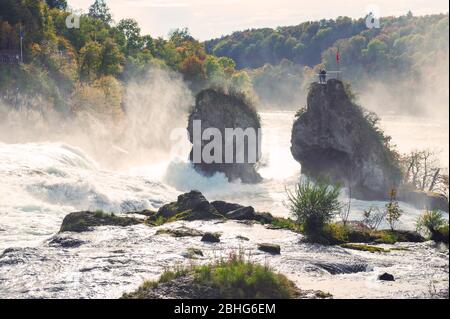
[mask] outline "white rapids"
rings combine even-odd
[[[222,232],[221,243],[211,245],[200,242],[199,238],[177,238],[155,235],[157,228],[141,225],[123,228],[115,227],[99,227],[93,231],[79,234],[68,233],[57,235],[63,216],[72,211],[102,209],[110,212],[121,213],[149,208],[156,209],[165,203],[175,200],[178,194],[197,188],[210,200],[220,199],[253,206],[260,211],[266,211],[278,216],[288,216],[285,187],[293,187],[300,177],[300,167],[290,154],[290,134],[294,112],[267,112],[261,114],[263,122],[263,159],[259,171],[265,180],[260,185],[243,185],[239,183],[230,183],[220,174],[207,178],[197,174],[185,160],[173,159],[143,167],[132,167],[125,170],[115,171],[104,168],[79,147],[59,142],[12,144],[2,144],[0,136],[0,298],[115,298],[135,289],[145,279],[154,279],[166,268],[178,263],[190,263],[185,254],[187,247],[199,247],[205,254],[197,262],[206,262],[242,248],[256,261],[267,263],[296,282],[300,288],[325,290],[333,294],[335,298],[426,298],[448,288],[448,248],[434,246],[431,242],[416,244],[407,243],[394,245],[403,249],[384,253],[360,252],[341,248],[299,243],[300,236],[288,231],[267,229],[260,225],[251,226],[236,222],[178,222],[160,227],[185,227]],[[412,229],[420,211],[404,203],[400,204],[405,211],[398,228]],[[373,205],[383,207],[386,203],[353,200],[351,218],[360,220],[363,209]],[[271,256],[256,250],[256,244],[262,242],[279,243],[283,253],[279,256]],[[53,236],[82,241],[80,247],[64,248],[52,245]],[[397,124],[390,118],[383,125],[387,132],[393,135],[394,141],[401,146],[403,136],[392,127]],[[395,275],[396,282],[379,282],[376,275],[387,271]],[[433,136],[435,144],[448,145],[448,136]],[[432,134],[435,128],[431,125],[427,134]],[[236,236],[248,237],[248,242]],[[346,200],[345,191],[341,199]]]

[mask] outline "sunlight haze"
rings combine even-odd
[[[410,10],[416,15],[440,13],[447,13],[449,8],[448,1],[442,0],[417,0],[409,1],[405,0],[393,1],[384,0],[374,1],[342,1],[338,2],[329,0],[319,1],[304,1],[282,0],[277,1],[257,0],[216,0],[212,1],[200,0],[107,0],[116,22],[124,18],[134,18],[142,28],[142,33],[166,37],[170,30],[182,27],[188,27],[194,37],[204,40],[218,37],[237,31],[253,28],[285,26],[298,24],[305,21],[335,18],[339,16],[349,16],[353,18],[364,17],[368,7],[374,6],[378,7],[381,16],[398,15],[406,14]],[[68,0],[69,5],[75,9],[80,9],[86,12],[94,0]]]

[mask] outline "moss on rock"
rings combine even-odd
[[[81,212],[76,212],[68,214],[63,220],[60,230],[60,232],[82,232],[91,230],[92,227],[103,226],[120,226],[122,227],[134,225],[142,223],[143,221],[135,218],[127,217],[120,217],[113,214],[109,214],[102,211],[91,212],[87,211],[83,211]]]

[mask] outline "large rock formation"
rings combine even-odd
[[[226,94],[210,88],[199,93],[196,98],[196,104],[189,117],[188,128],[190,141],[194,145],[190,155],[190,159],[194,164],[195,169],[209,177],[217,172],[221,172],[225,174],[230,181],[239,179],[245,183],[256,183],[261,181],[262,179],[255,169],[256,162],[260,159],[260,140],[258,134],[261,126],[259,117],[256,111],[246,102],[244,98],[234,94]],[[236,138],[229,139],[230,143],[226,145],[226,128],[233,129],[252,129],[256,134],[256,139],[249,143],[250,139],[244,138],[243,161],[240,161],[236,155],[242,150]],[[208,136],[203,136],[205,130],[213,128],[219,131],[221,135],[221,142],[218,144],[222,147],[220,151],[216,149],[208,151],[208,154],[215,155],[214,161],[206,160],[203,156],[199,159],[199,154],[203,154],[204,149],[211,146],[210,142],[216,139],[216,137]],[[230,160],[227,161],[225,155],[230,148],[232,146],[233,153]],[[197,131],[193,121],[201,125],[201,129]],[[256,151],[253,159],[251,151]]]
[[[295,159],[301,163],[303,174],[315,179],[321,178],[328,179],[332,182],[340,182],[352,187],[352,195],[357,198],[366,199],[382,199],[387,198],[390,188],[397,187],[401,180],[401,171],[393,153],[387,146],[383,136],[376,128],[362,109],[353,102],[343,83],[339,80],[331,79],[325,84],[313,83],[308,94],[306,109],[300,112],[293,126],[291,144],[291,151]]]

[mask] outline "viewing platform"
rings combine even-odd
[[[0,50],[0,64],[8,64],[10,65],[19,64],[20,60],[20,55],[18,51],[12,50]]]
[[[326,71],[326,74],[324,75],[324,79],[322,79],[323,74],[318,73],[316,74],[315,75],[315,79],[314,81],[319,83],[322,84],[326,84],[326,81],[330,79],[334,79],[341,80],[341,71]]]

